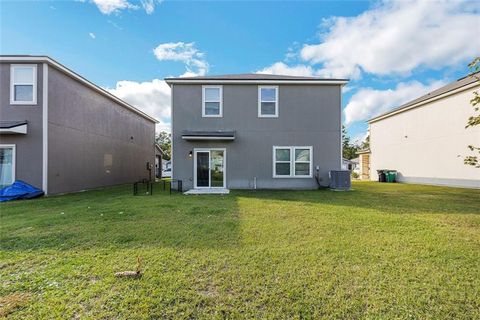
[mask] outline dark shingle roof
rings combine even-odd
[[[174,78],[176,77],[165,78],[166,81],[175,79],[176,80],[299,80],[306,81],[310,80],[315,81],[323,80],[327,81],[336,80],[343,81],[347,81],[347,79],[329,79],[313,77],[296,76],[286,75],[258,74],[260,73],[247,73],[243,74],[230,74],[220,75],[204,76],[188,77],[184,77]]]
[[[368,121],[369,122],[375,121],[377,119],[398,111],[409,107],[416,104],[433,98],[446,93],[478,81],[478,77],[480,76],[480,72],[475,73],[461,78],[438,89],[428,93],[422,96],[404,104],[394,109],[373,118]]]

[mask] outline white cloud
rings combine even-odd
[[[352,90],[356,88],[355,86],[349,85],[348,84],[343,86],[342,87],[342,92],[343,94],[347,93]]]
[[[182,62],[185,64],[187,71],[181,76],[200,76],[204,75],[208,72],[209,66],[208,62],[205,59],[205,54],[197,49],[194,42],[187,43],[183,42],[177,42],[175,43],[172,42],[168,43],[163,43],[157,46],[153,51],[158,60],[163,61],[175,61]]]
[[[127,0],[90,0],[96,4],[101,13],[109,15],[113,13],[117,13],[122,10],[129,9],[136,10],[140,8],[138,5],[133,4]],[[154,12],[156,4],[160,4],[163,0],[140,0],[141,5],[147,14],[151,14]]]
[[[128,9],[138,9],[138,6],[132,4],[126,0],[92,0],[97,6],[101,13],[109,15],[110,14],[118,12],[121,10]]]
[[[106,90],[160,121],[156,128],[157,132],[162,131],[171,132],[171,92],[170,88],[165,81],[158,79],[153,79],[152,81],[140,82],[124,80],[117,82],[115,88],[106,88]],[[208,69],[208,64],[204,58],[205,54],[196,49],[194,43],[187,43],[179,42],[177,43],[167,43],[161,44],[154,49],[155,56],[161,61],[176,61],[183,62],[188,70],[181,76],[189,76],[204,75]]]
[[[302,76],[314,76],[314,70],[309,66],[303,65],[289,66],[282,62],[276,62],[270,66],[256,72],[262,74],[279,74],[283,75]]]
[[[421,96],[440,87],[446,83],[443,81],[435,81],[428,84],[423,84],[417,81],[412,81],[405,83],[399,83],[394,89],[382,90],[378,90],[371,88],[363,88],[357,91],[351,98],[344,110],[345,120],[345,124],[348,125],[354,122],[367,120],[375,116],[392,109]]]
[[[368,132],[361,132],[355,135],[351,138],[351,142],[355,145],[359,146],[364,142],[368,135]]]
[[[163,0],[141,0],[141,2],[142,6],[147,14],[151,14],[153,13],[155,9],[155,5],[163,2]]]
[[[88,35],[91,37],[89,38],[96,39],[96,35],[94,33],[90,32]]]
[[[421,66],[432,68],[438,68],[466,61],[480,53],[480,41],[476,41],[480,27],[480,17],[475,11],[479,7],[478,2],[469,4],[464,1],[384,1],[374,8],[354,17],[334,17],[324,20],[323,26],[325,31],[320,34],[321,41],[317,44],[305,45],[300,52],[301,58],[308,63],[321,65],[318,75],[328,77],[344,77],[359,78],[362,72],[380,75],[398,74],[407,75],[414,69]]]
[[[118,81],[114,89],[106,89],[111,93],[160,121],[157,125],[157,131],[166,131],[170,132],[171,104],[171,93],[170,88],[165,81],[158,79],[153,79],[152,81],[146,82],[139,82],[123,80],[124,81]]]

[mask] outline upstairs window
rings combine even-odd
[[[202,117],[222,117],[223,113],[222,106],[222,86],[202,86]]]
[[[313,148],[311,146],[299,147],[274,147],[273,148],[273,178],[291,178],[312,177],[312,152]]]
[[[10,74],[10,103],[13,104],[36,105],[37,101],[37,65],[11,65]]]
[[[278,86],[260,86],[258,89],[258,117],[278,117]]]

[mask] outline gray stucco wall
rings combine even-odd
[[[111,185],[134,182],[149,177],[146,167],[147,161],[154,165],[154,144],[155,124],[126,109],[111,100],[52,67],[49,67],[49,108],[48,131],[49,158],[48,167],[48,181],[49,193],[62,193]]]
[[[195,148],[208,148],[213,147],[226,148],[226,188],[252,188],[254,177],[257,177],[257,188],[302,189],[317,188],[315,178],[273,178],[272,158],[273,146],[313,146],[313,174],[318,164],[323,185],[329,185],[328,171],[341,169],[341,89],[339,85],[279,85],[279,118],[258,118],[258,85],[223,85],[223,118],[202,118],[202,85],[174,84],[173,91],[172,131],[173,135],[173,174],[174,178],[183,180],[184,189],[193,188],[193,158],[187,154]],[[194,142],[182,140],[181,134],[183,130],[236,130],[236,141],[210,141]]]
[[[42,122],[43,104],[42,106],[43,97],[42,93],[43,87],[42,64],[37,64],[37,105],[10,105],[10,63],[0,63],[0,119],[3,121],[13,121],[28,120],[28,131],[26,135],[14,134],[16,135],[0,135],[0,144],[16,144],[16,179],[22,180],[39,188],[42,188]],[[28,64],[23,62],[20,64]]]

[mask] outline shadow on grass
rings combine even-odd
[[[110,248],[161,247],[196,248],[225,248],[238,246],[239,240],[239,226],[238,207],[235,197],[214,196],[209,197],[187,196],[177,193],[170,195],[168,191],[162,191],[158,183],[153,196],[132,196],[130,185],[61,196],[54,196],[32,201],[23,201],[13,202],[0,206],[1,216],[0,250],[21,251],[52,249],[57,250]]]

